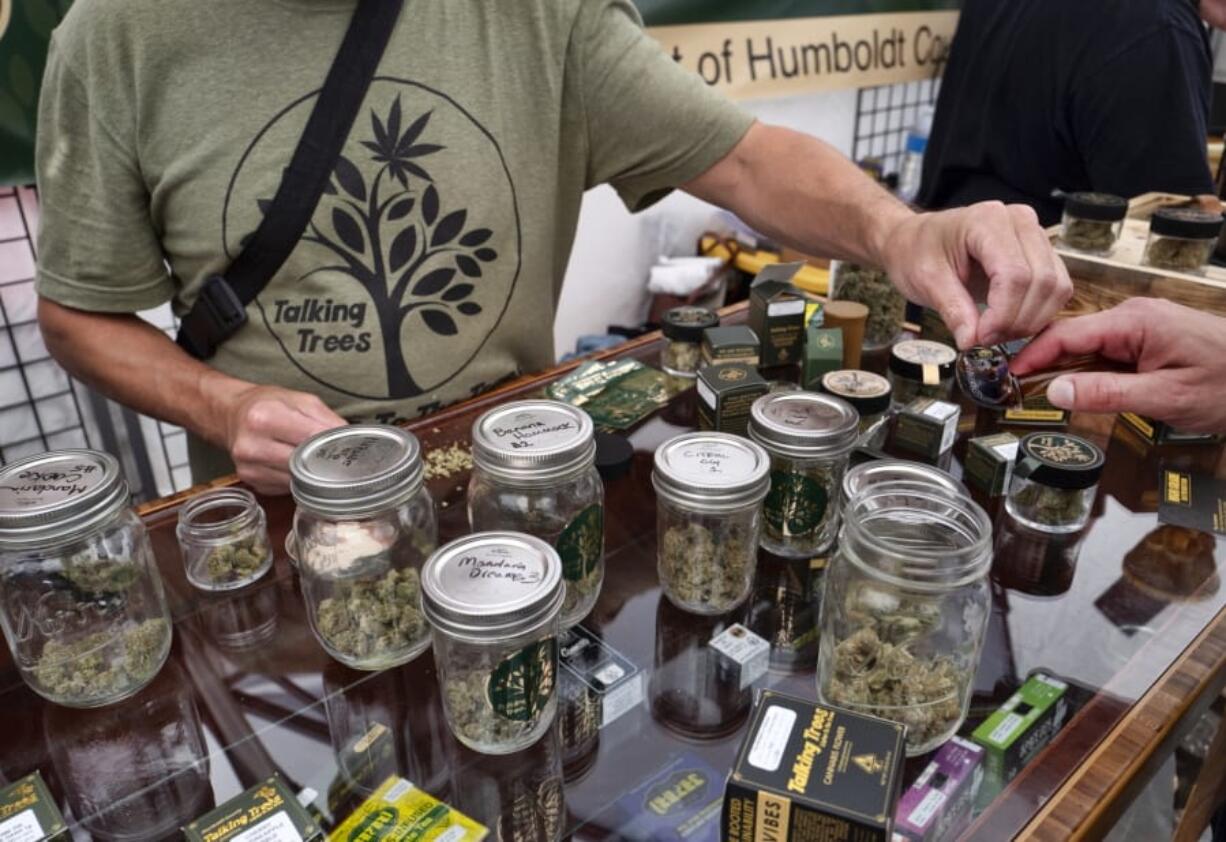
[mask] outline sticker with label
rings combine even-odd
[[[567,582],[581,582],[595,571],[603,556],[604,544],[604,508],[598,504],[592,504],[574,517],[559,536],[556,547],[563,564],[563,576]]]
[[[1025,721],[1023,717],[1013,713],[1008,713],[990,734],[991,740],[998,743],[1005,743],[1020,727]]]
[[[188,842],[299,842],[321,838],[321,831],[281,777],[276,775],[227,801],[185,827],[184,834]]]
[[[27,809],[0,823],[0,842],[39,842],[46,838],[41,825],[33,809]]]
[[[699,380],[696,385],[699,396],[705,404],[713,410],[716,408],[716,400],[714,392],[706,384]]]
[[[607,727],[622,716],[642,703],[645,695],[642,670],[622,654],[606,644],[593,632],[582,626],[576,626],[562,632],[559,638],[559,661],[561,668],[586,687],[589,694],[599,700],[601,707],[601,728]]]
[[[760,727],[746,761],[756,768],[769,772],[775,772],[780,768],[789,739],[797,723],[798,716],[796,712],[790,709],[773,704],[763,715]]]
[[[774,302],[768,305],[767,312],[770,317],[777,317],[803,314],[806,309],[806,302],[803,298],[794,300]]]
[[[740,624],[734,624],[713,638],[710,643],[711,647],[738,666],[740,677],[740,689],[744,690],[749,687],[766,673],[769,667],[770,644],[764,639]]]
[[[947,800],[945,794],[939,790],[933,788],[923,799],[920,803],[908,816],[909,821],[917,825],[926,825]]]
[[[302,837],[292,821],[286,813],[282,811],[272,815],[251,829],[239,833],[231,837],[231,842],[302,842]]]
[[[487,683],[487,696],[491,706],[499,716],[517,722],[528,722],[534,720],[544,709],[553,696],[556,677],[557,649],[555,640],[547,639],[530,644],[504,660],[492,671]]]

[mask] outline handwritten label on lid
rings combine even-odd
[[[546,573],[546,559],[528,547],[513,545],[486,545],[475,547],[449,560],[442,574],[442,584],[449,596],[469,603],[494,605],[511,601],[538,589]]]
[[[76,461],[50,461],[9,473],[0,480],[0,510],[17,511],[48,506],[85,496],[103,481],[105,474],[102,464],[80,460]]]
[[[580,432],[580,427],[574,417],[559,411],[542,411],[532,410],[498,418],[485,426],[483,431],[492,445],[513,450],[543,450],[563,447],[575,441]]]

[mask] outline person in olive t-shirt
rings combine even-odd
[[[415,0],[407,2],[324,196],[296,249],[248,312],[249,322],[205,365],[132,314],[170,300],[180,315],[191,306],[204,279],[232,262],[273,196],[352,14],[353,0],[78,0],[53,37],[41,100],[37,161],[42,204],[38,278],[41,328],[54,355],[70,372],[130,407],[188,428],[197,482],[231,469],[263,492],[284,491],[291,447],[320,430],[352,421],[394,422],[414,418],[555,361],[550,331],[585,189],[611,183],[631,210],[645,208],[675,186],[731,210],[783,243],[886,267],[905,295],[940,309],[962,345],[1035,332],[1072,296],[1067,275],[1029,211],[995,204],[944,214],[915,216],[828,146],[806,135],[757,123],[677,65],[645,32],[629,0]],[[970,296],[991,288],[982,318]]]

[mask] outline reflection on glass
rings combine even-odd
[[[278,621],[277,591],[274,584],[266,583],[237,590],[221,596],[201,597],[200,617],[205,635],[219,647],[234,652],[251,649],[271,639],[276,633]]]
[[[490,839],[505,842],[549,842],[560,838],[566,821],[566,807],[563,786],[562,751],[556,721],[545,736],[523,751],[505,755],[483,755],[456,744],[458,756],[454,766],[452,785],[457,801],[453,806],[491,830]]]
[[[739,667],[709,645],[711,640],[732,625],[745,622],[748,609],[744,606],[728,614],[713,616],[698,615],[682,611],[661,595],[657,609],[655,657],[649,692],[653,717],[668,729],[690,739],[711,740],[722,738],[736,731],[748,715],[752,698],[752,687],[741,688]]]
[[[793,672],[803,672],[813,669],[817,663],[819,628],[818,622],[827,557],[823,554],[810,559],[785,559],[763,551],[759,555],[748,623],[750,629],[771,644],[770,663],[772,668]]]
[[[1085,529],[1073,533],[1061,534],[1049,533],[1030,528],[1006,514],[997,519],[992,574],[994,579],[1006,588],[1032,596],[1051,597],[1067,593],[1072,587],[1078,558],[1086,533]]]
[[[213,807],[208,761],[199,717],[189,689],[191,685],[179,667],[171,661],[152,684],[123,704],[90,711],[71,710],[52,705],[45,708],[44,727],[54,767],[76,820],[98,840],[152,840],[176,833],[179,827]]]
[[[566,780],[570,782],[579,779],[589,771],[595,762],[600,741],[600,730],[603,719],[603,695],[588,684],[572,669],[559,665],[559,696],[557,726]],[[568,662],[582,652],[592,649],[587,640],[572,629],[562,632],[559,637],[560,663]]]
[[[1171,601],[1201,601],[1217,593],[1220,586],[1215,557],[1216,539],[1212,534],[1173,525],[1162,525],[1147,535],[1125,557],[1123,563],[1124,576],[1133,585],[1156,598]]]

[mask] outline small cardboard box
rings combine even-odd
[[[819,390],[821,378],[826,374],[843,368],[843,332],[841,328],[825,328],[811,325],[807,330],[805,336],[803,382],[806,389],[815,391]]]
[[[702,357],[705,365],[715,365],[735,363],[751,366],[758,366],[761,358],[761,345],[758,335],[747,325],[736,325],[709,328],[703,332]]]
[[[972,734],[972,740],[985,749],[984,769],[985,776],[978,800],[980,806],[988,804],[1051,739],[1061,729],[1068,711],[1065,696],[1068,687],[1065,682],[1036,672],[996,711],[987,718]]]
[[[758,275],[750,288],[749,325],[761,342],[761,364],[768,367],[793,364],[800,361],[804,343],[806,299],[801,291],[792,285],[792,280],[805,263],[769,264]]]
[[[481,842],[488,834],[488,829],[472,819],[443,803],[399,776],[392,775],[349,816],[328,835],[329,842],[351,842],[355,840],[408,839],[445,839],[449,842]]]
[[[279,775],[274,775],[267,780],[252,787],[187,825],[183,830],[185,838],[191,842],[225,842],[241,835],[248,839],[257,837],[253,830],[259,826],[263,838],[275,839],[292,838],[295,833],[306,842],[317,842],[323,839],[323,832]]]
[[[70,840],[70,836],[62,816],[39,773],[33,772],[0,790],[0,839],[27,840],[38,842],[45,840]]]
[[[904,407],[898,418],[894,436],[894,444],[901,449],[930,460],[938,459],[951,448],[956,440],[960,411],[957,405],[929,398],[919,398]]]
[[[1067,411],[1057,408],[1049,402],[1045,394],[1038,394],[1024,400],[1022,408],[1006,409],[1001,416],[1001,423],[1010,426],[1037,427],[1053,427],[1058,428],[1068,426],[1070,415]]]
[[[972,439],[968,442],[968,450],[964,465],[964,478],[969,484],[994,497],[1006,493],[1010,482],[1019,447],[1019,439],[1011,433],[1006,432]]]
[[[1178,431],[1167,424],[1135,413],[1121,413],[1118,417],[1118,421],[1135,432],[1151,445],[1181,444],[1202,444],[1215,445],[1221,443],[1222,436],[1214,434],[1205,434],[1185,433]]]
[[[742,364],[732,363],[709,367],[700,370],[697,382],[699,427],[703,430],[727,432],[745,436],[752,406],[757,399],[769,391],[769,386],[754,367]]]
[[[835,839],[890,842],[905,757],[905,727],[888,721],[814,703],[769,691],[762,692],[725,790],[723,814],[723,839],[727,842],[757,842],[768,839],[780,842],[824,842]]]
[[[982,747],[955,736],[940,749],[912,786],[901,797],[896,815],[895,838],[917,842],[936,842],[957,837],[965,828],[971,819],[975,798],[983,777],[982,763],[985,752]]]

